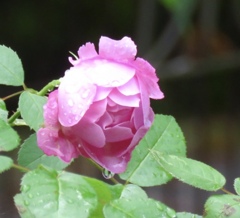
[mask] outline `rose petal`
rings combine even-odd
[[[142,83],[144,83],[145,88],[148,92],[149,97],[155,99],[162,99],[164,96],[159,87],[157,83],[158,79],[159,80],[157,76],[156,75],[155,70],[148,62],[141,58],[137,58],[135,62],[134,61],[134,65],[137,69],[137,77],[139,78],[138,81]]]
[[[85,114],[84,117],[86,119],[90,122],[97,122],[104,113],[105,113],[107,105],[107,101],[105,98],[104,100],[93,102],[93,104],[91,104],[89,108]]]
[[[59,102],[59,121],[62,125],[66,127],[75,125],[81,119],[92,103],[95,96],[96,91],[96,87],[82,74],[82,76],[78,71],[78,69],[70,69],[65,75],[64,79],[62,79],[59,88],[58,100]]]
[[[70,141],[66,139],[67,138],[60,134],[59,130],[46,128],[41,128],[37,133],[37,139],[38,145],[43,151],[46,155],[50,156],[52,155],[57,156],[66,162],[69,162],[73,159],[71,158],[75,158],[79,155],[74,145],[72,145]]]
[[[87,61],[86,63],[79,65],[79,71],[83,72],[89,79],[91,82],[99,86],[104,87],[116,87],[121,86],[129,81],[135,74],[135,69],[129,66],[119,63],[114,62],[107,60],[95,59],[93,60]]]
[[[128,37],[124,37],[120,40],[114,40],[107,37],[101,37],[99,43],[99,55],[107,59],[119,60],[121,61],[134,60],[135,57],[137,52],[136,47],[136,46],[132,40]]]
[[[138,107],[139,105],[140,99],[139,95],[136,95],[126,96],[121,93],[116,89],[115,89],[109,94],[109,98],[116,103],[120,105],[131,107]]]
[[[57,103],[58,90],[52,91],[49,95],[47,103],[44,106],[44,115],[45,125],[54,127],[58,127],[59,126],[58,117],[58,101]]]
[[[72,133],[75,137],[80,139],[80,141],[83,140],[87,142],[90,145],[94,147],[102,147],[104,146],[106,142],[104,132],[103,134],[103,130],[98,124],[89,122],[89,121],[84,118],[76,125],[72,127],[71,128]]]
[[[132,78],[132,79],[125,84],[121,86],[117,87],[117,88],[119,91],[120,92],[124,95],[128,96],[130,95],[134,95],[140,93],[140,89],[139,88],[138,83],[135,77]]]
[[[112,87],[102,87],[98,86],[97,89],[96,94],[94,100],[95,101],[97,101],[105,99],[109,94],[112,90]]]
[[[130,128],[119,126],[114,126],[116,127],[111,127],[104,130],[105,135],[106,137],[106,141],[109,142],[114,142],[123,141],[129,139],[131,139],[133,136],[133,134]]]

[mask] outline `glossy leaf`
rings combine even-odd
[[[15,130],[8,124],[3,120],[0,119],[0,151],[10,151],[16,148],[19,144],[19,137]]]
[[[0,45],[0,84],[16,86],[20,86],[23,85],[24,81],[24,72],[21,61],[16,53],[11,49],[3,45]]]
[[[94,211],[97,206],[97,199],[95,191],[88,183],[84,178],[78,175],[70,173],[64,172],[58,172],[49,168],[41,167],[33,171],[28,172],[23,178],[21,184],[21,202],[23,202],[25,206],[25,210],[27,210],[28,214],[32,214],[34,218],[40,218],[44,217],[49,218],[55,217],[53,218],[79,217],[84,218],[90,217],[90,214]],[[16,203],[17,209],[22,207]],[[21,210],[18,212],[21,214]]]
[[[240,178],[236,178],[234,181],[234,188],[237,194],[240,195]]]
[[[205,213],[204,217],[207,218],[219,217],[224,218],[239,218],[240,216],[240,197],[236,195],[229,195],[225,194],[227,195],[221,195],[211,196],[207,201],[205,204]]]
[[[0,173],[1,173],[11,168],[12,164],[13,164],[13,160],[10,158],[5,156],[1,156],[0,154]]]
[[[151,151],[153,156],[155,160],[157,160],[160,166],[162,167],[169,173],[176,178],[182,181],[183,182],[198,188],[203,189],[209,191],[215,191],[223,187],[226,181],[223,175],[218,172],[218,171],[207,165],[201,162],[184,157],[177,156],[164,154],[160,152],[156,151],[152,150],[154,151]]]
[[[130,218],[136,218],[143,217],[148,218],[159,217],[169,217],[167,218],[175,217],[175,211],[169,208],[165,205],[159,202],[152,199],[148,198],[144,191],[139,187],[135,185],[127,185],[123,190],[123,191],[120,198],[112,201],[104,207],[103,211],[104,213],[104,217],[107,218],[123,218],[121,217]]]
[[[155,115],[155,119],[152,126],[145,136],[140,142],[138,146],[133,151],[131,159],[126,170],[123,174],[120,174],[121,179],[123,179],[140,186],[153,186],[163,184],[169,181],[173,177],[163,169],[153,157],[150,152],[151,148],[152,149],[169,154],[173,154],[181,156],[186,156],[186,149],[185,140],[181,130],[175,120],[172,116],[159,115]]]
[[[21,115],[24,120],[29,126],[31,128],[35,130],[36,131],[39,129],[44,122],[43,113],[43,105],[46,103],[47,99],[46,97],[39,96],[35,94],[25,91],[20,95],[19,104]]]
[[[22,144],[18,154],[18,163],[23,166],[30,169],[35,169],[41,164],[45,165],[54,169],[59,170],[66,168],[69,164],[62,161],[57,157],[45,155],[42,150],[38,147],[37,142],[36,134],[32,134],[29,138],[25,140],[23,144]]]

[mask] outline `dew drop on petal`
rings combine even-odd
[[[104,168],[102,172],[103,177],[106,179],[111,179],[114,175],[115,174],[110,171]]]

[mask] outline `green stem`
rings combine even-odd
[[[2,98],[3,102],[4,101],[11,98],[21,94],[23,91],[24,90],[17,92]]]
[[[40,90],[37,94],[41,96],[47,95],[46,94],[50,91],[51,91],[57,86],[61,83],[60,82],[59,80],[54,80],[50,82]]]
[[[10,124],[14,124],[12,123],[20,116],[20,112],[18,109],[8,120],[9,125]]]
[[[44,96],[45,95],[50,91],[51,91],[57,86],[61,83],[60,82],[59,80],[54,80],[50,82],[45,86],[38,92],[36,94],[40,96]],[[15,120],[16,119],[20,116],[20,112],[19,109],[8,119],[8,123],[10,124],[14,124],[13,123]],[[28,89],[24,84],[24,87],[25,91],[29,90],[31,89]]]
[[[13,164],[12,167],[23,172],[25,172],[25,173],[30,171],[30,169],[24,167],[16,164]]]
[[[229,191],[224,188],[221,188],[221,190],[227,194],[234,195],[233,193]]]

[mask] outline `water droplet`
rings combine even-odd
[[[111,179],[114,175],[115,174],[110,171],[104,168],[102,172],[103,177],[106,179]]]
[[[29,201],[25,200],[24,201],[24,205],[27,206],[29,205]]]
[[[70,124],[72,123],[72,119],[69,118],[68,121],[69,125]]]
[[[34,197],[33,196],[30,192],[30,194],[28,194],[28,196],[30,199]]]
[[[21,189],[22,192],[26,192],[30,190],[30,186],[28,185],[23,185],[21,188]]]
[[[68,199],[67,202],[71,204],[72,203],[74,202],[70,199]]]
[[[73,105],[73,100],[71,99],[68,100],[68,104],[71,108]]]

